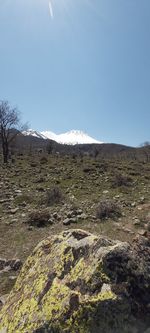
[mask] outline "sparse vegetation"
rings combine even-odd
[[[115,189],[115,187],[127,186],[131,186],[132,184],[132,178],[129,176],[123,174],[117,173],[113,179],[112,184],[112,185]]]
[[[55,187],[50,190],[47,190],[46,195],[46,204],[47,206],[51,206],[55,204],[59,204],[61,203],[63,199],[63,195],[61,189],[59,187]]]
[[[40,159],[40,164],[47,164],[48,162],[48,160],[46,156],[42,156]]]
[[[98,219],[102,219],[103,220],[109,218],[115,218],[121,216],[121,210],[117,203],[112,200],[102,200],[99,204],[96,211],[96,216]]]
[[[84,154],[81,161],[81,155],[77,155],[75,161],[70,154],[57,154],[39,153],[33,149],[32,154],[26,154],[24,150],[13,155],[16,161],[15,164],[8,163],[7,169],[1,162],[0,169],[1,174],[0,189],[0,230],[1,238],[0,247],[1,257],[12,258],[14,255],[24,261],[39,241],[46,237],[60,232],[69,228],[80,228],[97,234],[101,234],[109,238],[131,241],[136,234],[149,230],[149,214],[150,204],[149,200],[150,194],[149,173],[150,167],[148,162],[137,161],[117,158],[103,159],[98,155],[96,159],[88,154]],[[132,186],[112,186],[112,181],[118,173],[132,179]],[[109,206],[105,206],[103,214],[97,219],[95,215],[101,201],[105,203],[109,201]],[[42,156],[46,156],[47,160],[46,164],[41,164],[40,160]],[[3,285],[2,290],[7,292],[7,282],[3,281]],[[68,219],[72,222],[62,223]],[[100,218],[105,223],[99,223]],[[111,207],[111,209],[108,214],[108,207]],[[113,213],[111,204],[110,200],[113,204]],[[78,216],[75,215],[77,210]]]
[[[27,218],[27,223],[32,226],[38,227],[42,227],[48,224],[49,223],[50,215],[49,211],[45,209],[41,210],[35,210],[29,213],[28,220]]]

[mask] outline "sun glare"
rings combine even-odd
[[[65,16],[70,16],[71,14],[72,9],[75,4],[74,1],[70,0],[46,0],[48,1],[47,5],[48,5],[49,12],[51,19],[54,19],[55,15],[55,10],[56,12],[58,8],[59,12],[61,10],[67,15]],[[82,0],[82,5],[84,2],[85,6],[90,7],[91,11],[95,11],[95,7],[94,2],[96,1],[86,0]],[[78,5],[78,3],[76,0],[76,5]]]

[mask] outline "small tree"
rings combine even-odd
[[[150,141],[145,141],[145,142],[140,145],[140,146],[145,147],[150,146]]]
[[[46,150],[48,154],[52,154],[54,146],[54,145],[53,141],[49,140],[46,147]]]
[[[9,150],[10,144],[15,137],[16,137],[19,132],[19,129],[21,129],[20,120],[20,114],[17,108],[12,108],[8,102],[9,101],[0,101],[0,135],[2,147],[3,159],[4,163],[6,163],[8,162]]]

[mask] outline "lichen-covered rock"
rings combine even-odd
[[[131,245],[122,242],[109,240],[104,238],[95,236],[87,232],[80,230],[71,230],[63,232],[59,235],[50,237],[39,244],[27,260],[22,269],[14,288],[10,294],[6,303],[2,309],[0,316],[0,333],[110,333],[141,333],[149,327],[146,317],[150,307],[150,277],[149,273],[150,253],[150,243],[148,239],[137,240]],[[137,321],[135,317],[145,316],[144,321]]]

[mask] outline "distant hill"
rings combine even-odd
[[[110,144],[105,143],[101,144],[84,144],[70,145],[60,144],[53,140],[27,135],[29,136],[24,136],[21,132],[15,139],[15,140],[12,144],[12,150],[22,153],[36,153],[40,151],[42,152],[46,152],[48,148],[55,153],[66,154],[64,155],[70,154],[74,154],[81,155],[88,154],[96,157],[97,156],[102,159],[105,158],[109,159],[110,158],[130,159],[133,160],[150,161],[150,145],[136,148],[123,145],[119,144],[109,143]]]

